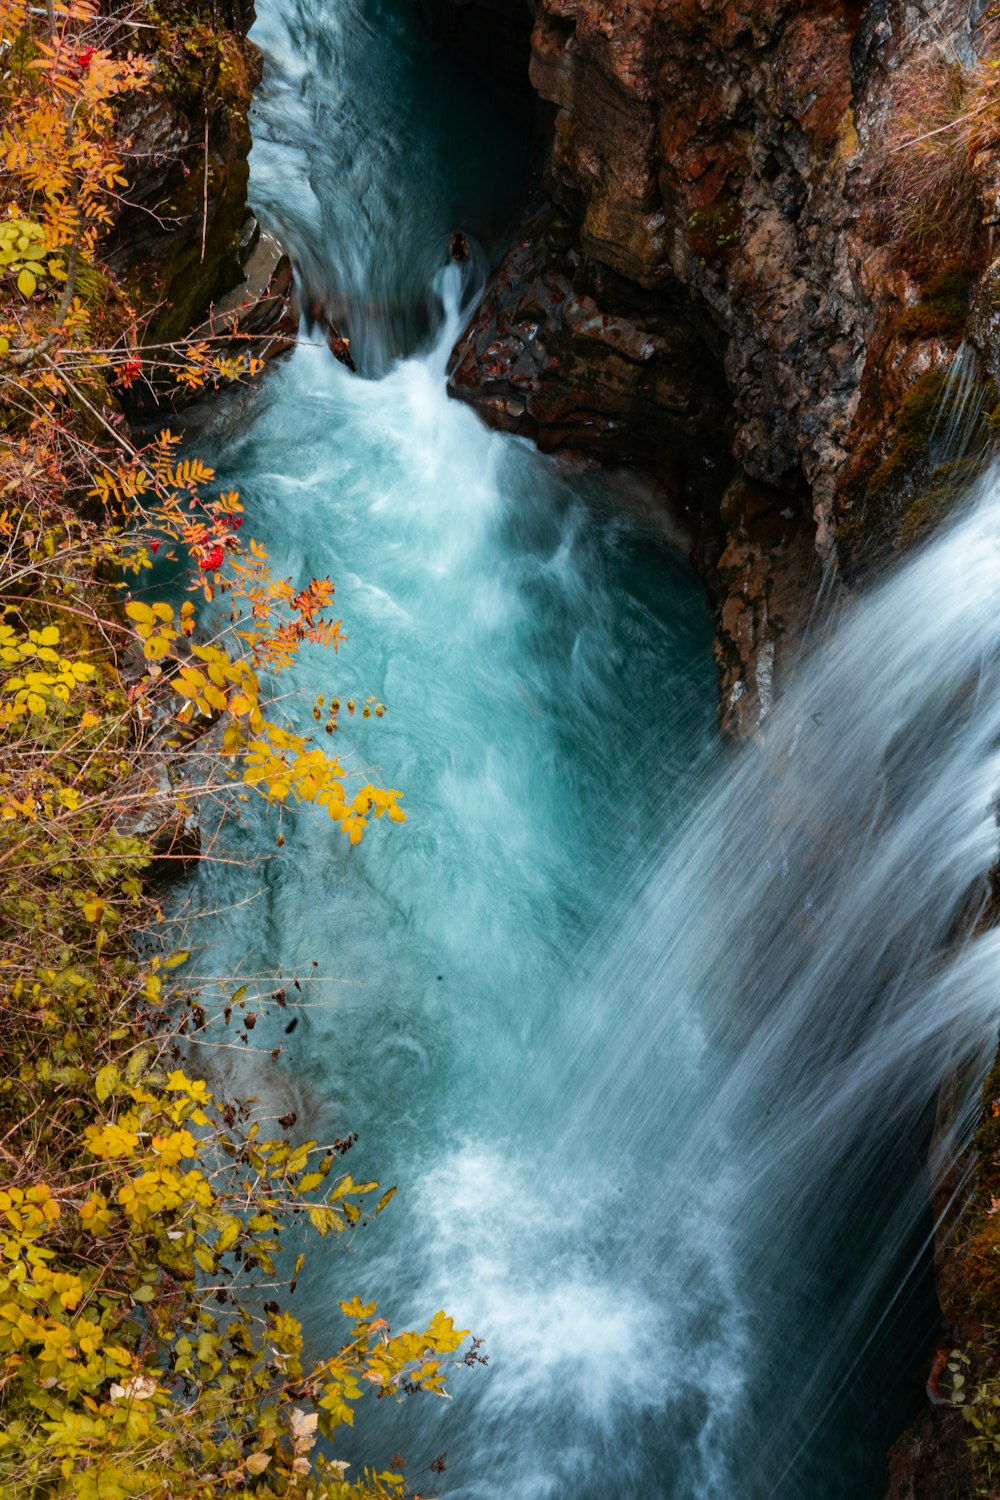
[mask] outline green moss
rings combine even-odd
[[[900,337],[913,340],[932,337],[959,337],[964,333],[968,317],[972,280],[967,273],[954,268],[945,271],[928,283],[917,304],[907,309],[900,321],[897,331]]]
[[[694,211],[686,221],[689,242],[693,252],[703,259],[714,258],[738,240],[742,225],[742,213],[738,205],[731,203],[722,203],[711,207]]]
[[[964,1217],[963,1226],[962,1271],[974,1304],[986,1323],[995,1327],[1000,1326],[1000,1216],[993,1211],[993,1205],[1000,1196],[1000,1054],[984,1080],[982,1091],[983,1111],[974,1142],[976,1168],[973,1192]],[[996,1341],[990,1338],[980,1352],[994,1369],[999,1361]]]
[[[867,536],[867,528],[863,514],[853,515],[839,524],[835,533],[835,540],[838,556],[845,562],[854,563],[862,553]]]
[[[948,425],[949,403],[959,399],[959,387],[950,385],[945,371],[931,370],[918,377],[898,406],[890,448],[870,476],[856,511],[844,519],[836,533],[838,554],[847,575],[878,561],[892,548],[911,546],[934,528],[962,499],[973,482],[980,476],[1000,438],[1000,407],[993,381],[985,381],[969,398],[969,410],[983,409],[970,436],[967,455],[959,460],[936,465],[930,439],[936,424]],[[956,295],[955,283],[941,278],[940,296]]]
[[[974,482],[983,474],[988,462],[987,454],[983,453],[933,468],[925,488],[921,488],[918,498],[905,512],[900,523],[897,545],[903,547],[912,545],[931,532],[962,500]]]
[[[238,30],[244,15],[239,5],[202,6],[197,0],[159,0],[144,10],[152,29],[145,36],[154,39],[158,88],[187,123],[187,138],[182,155],[160,195],[171,215],[171,229],[158,237],[141,225],[142,260],[129,270],[139,303],[158,308],[144,335],[149,345],[178,342],[206,317],[210,304],[241,281],[240,238],[247,211],[246,192],[250,138],[246,115],[260,71],[260,55]],[[202,248],[202,219],[207,195],[208,224]],[[207,194],[204,135],[208,126]],[[131,226],[123,220],[125,239]]]
[[[947,384],[946,376],[942,371],[926,371],[912,385],[898,408],[894,438],[889,453],[873,474],[868,487],[868,499],[905,479],[926,456],[927,442]]]
[[[205,317],[209,302],[240,280],[239,240],[246,213],[247,162],[240,160],[227,163],[212,161],[209,171],[210,222],[202,260],[200,233],[183,238],[178,236],[165,244],[157,275],[164,302],[147,329],[149,343],[167,343],[181,339]],[[200,222],[203,179],[192,174],[183,187],[200,201],[192,207],[178,200],[179,213],[192,213]]]
[[[244,38],[199,20],[182,31],[167,31],[162,40],[158,73],[160,87],[182,112],[189,114],[193,103],[207,100],[214,110],[222,110],[228,130],[244,128],[259,66],[256,55]]]

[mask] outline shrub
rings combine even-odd
[[[296,587],[271,575],[264,546],[244,534],[238,495],[212,493],[213,473],[166,431],[141,450],[124,433],[112,392],[144,377],[146,356],[127,337],[136,319],[99,259],[121,174],[113,132],[116,103],[148,80],[147,65],[106,45],[115,29],[89,0],[31,10],[22,0],[0,2],[0,805],[0,1410],[0,1494],[21,1499],[280,1495],[380,1500],[409,1492],[398,1469],[349,1478],[316,1443],[350,1422],[360,1397],[442,1392],[448,1367],[466,1335],[440,1312],[420,1331],[393,1332],[372,1306],[345,1297],[346,1339],[328,1358],[306,1366],[299,1322],[259,1292],[294,1284],[303,1256],[288,1254],[290,1236],[343,1238],[386,1207],[395,1190],[353,1181],[339,1163],[352,1138],[322,1144],[293,1136],[294,1119],[263,1120],[238,1101],[215,1101],[207,1081],[180,1066],[177,976],[188,955],[141,956],[132,937],[158,914],[148,877],[159,829],[206,796],[320,805],[353,844],[373,820],[402,821],[399,791],[350,782],[335,757],[268,711],[259,673],[283,671],[306,642],[337,648],[342,637],[327,578]],[[120,590],[148,577],[158,551],[188,568],[190,590],[230,614],[220,636],[199,635],[192,599],[178,607],[143,596],[121,604]],[[178,379],[193,385],[242,375],[246,363],[218,357],[208,343],[178,347]],[[149,771],[150,756],[170,754],[182,788],[166,795]],[[337,733],[339,701],[315,705],[329,737]],[[184,775],[195,751],[206,772]],[[368,702],[361,717],[380,717],[385,706]],[[126,658],[142,665],[124,680]]]

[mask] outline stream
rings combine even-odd
[[[408,0],[260,0],[253,34],[267,65],[254,110],[251,200],[292,251],[311,296],[324,295],[350,330],[358,376],[314,342],[199,415],[198,450],[239,494],[281,577],[333,577],[348,639],[337,657],[309,649],[278,683],[284,710],[309,731],[316,693],[385,701],[383,720],[342,717],[336,749],[353,769],[404,792],[405,825],[375,824],[357,850],[319,813],[283,814],[249,803],[177,900],[214,1008],[212,1064],[225,1082],[319,1139],[359,1132],[346,1166],[400,1189],[391,1206],[349,1246],[317,1244],[291,1304],[317,1356],[342,1335],[338,1298],[376,1299],[394,1326],[415,1326],[441,1306],[483,1340],[490,1365],[456,1374],[453,1401],[366,1402],[337,1457],[383,1464],[402,1451],[410,1483],[456,1500],[877,1500],[888,1445],[914,1411],[935,1332],[926,1154],[939,1085],[951,1066],[987,1057],[996,1015],[997,938],[952,942],[995,855],[994,792],[1000,778],[1000,497],[987,485],[962,520],[817,639],[757,744],[725,757],[717,743],[711,612],[686,558],[632,521],[625,477],[579,472],[495,432],[445,395],[445,362],[517,211],[527,168],[524,126],[499,92],[423,39]],[[260,1019],[245,1047],[223,1025],[224,996],[245,982]],[[466,267],[448,264],[448,236],[462,227],[478,247]],[[944,1152],[968,1129],[968,1106],[939,1137]],[[294,1007],[268,1003],[279,974]]]

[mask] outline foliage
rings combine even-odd
[[[295,1284],[303,1257],[287,1241],[322,1236],[344,1241],[393,1196],[335,1169],[352,1138],[326,1146],[291,1135],[294,1118],[267,1122],[238,1100],[218,1100],[176,1051],[176,973],[188,955],[143,957],[131,939],[158,911],[150,877],[158,825],[207,796],[319,805],[354,844],[373,820],[403,821],[399,792],[348,776],[340,762],[267,708],[267,682],[305,647],[341,644],[329,579],[298,587],[273,575],[263,545],[243,536],[238,495],[210,493],[215,475],[166,431],[139,450],[125,432],[112,392],[145,376],[145,355],[128,341],[136,316],[98,258],[123,179],[113,137],[117,104],[149,79],[149,61],[115,50],[113,22],[88,0],[31,9],[21,0],[0,0],[0,917],[0,1406],[0,1495],[13,1497],[304,1496],[349,1500],[410,1494],[399,1468],[352,1478],[318,1444],[350,1422],[361,1395],[444,1394],[445,1374],[465,1336],[440,1312],[420,1331],[393,1332],[374,1306],[344,1299],[348,1331],[332,1356],[308,1365],[299,1322],[262,1294]],[[177,349],[179,378],[193,387],[243,372],[200,343]],[[147,588],[158,553],[185,569],[202,609],[155,599]],[[167,758],[184,791],[165,798],[155,770]],[[319,699],[313,713],[332,737],[341,703]],[[380,719],[386,707],[369,699],[359,717]]]
[[[53,1191],[44,1180],[0,1190],[0,1350],[6,1406],[0,1445],[0,1483],[5,1494],[64,1493],[99,1500],[127,1495],[318,1494],[340,1497],[402,1493],[402,1476],[390,1471],[358,1486],[345,1480],[342,1466],[312,1452],[317,1438],[353,1421],[353,1406],[369,1387],[382,1397],[416,1389],[441,1395],[447,1359],[466,1337],[440,1312],[423,1331],[397,1333],[355,1298],[340,1305],[352,1331],[338,1353],[308,1369],[303,1366],[301,1325],[273,1302],[255,1313],[255,1289],[262,1272],[273,1286],[282,1235],[304,1219],[321,1235],[344,1234],[363,1217],[360,1201],[378,1186],[330,1174],[338,1151],[260,1137],[259,1121],[244,1130],[226,1125],[235,1112],[213,1101],[204,1082],[151,1066],[151,1047],[139,1047],[95,1072],[66,1062],[58,1070],[74,1093],[83,1145],[74,1172]],[[50,1026],[62,1024],[62,1009],[43,994],[40,1011]],[[44,1061],[37,1061],[32,1082],[44,1084]],[[160,977],[155,965],[145,979],[148,991]],[[377,1214],[393,1194],[389,1189],[374,1207]]]
[[[906,309],[897,327],[897,335],[902,338],[912,339],[936,337],[958,339],[963,335],[968,318],[972,285],[971,276],[955,267],[945,270],[933,278],[923,290],[917,303]]]
[[[934,264],[941,255],[965,253],[981,219],[977,185],[971,164],[967,95],[971,74],[951,59],[910,68],[894,86],[882,173],[880,200],[888,235],[921,266]]]
[[[221,101],[223,109],[242,120],[250,103],[254,81],[248,66],[245,50],[231,31],[219,27],[211,17],[194,17],[186,14],[182,27],[165,19],[154,9],[151,14],[160,22],[157,37],[158,76],[164,91],[184,106],[196,95],[214,94]]]
[[[1000,6],[990,6],[981,21],[983,57],[972,66],[959,61],[954,54],[907,69],[891,87],[889,123],[883,142],[877,201],[882,228],[919,275],[933,274],[943,260],[968,254],[985,221],[987,181],[982,179],[1000,141]]]
[[[730,202],[721,202],[712,206],[700,209],[690,214],[686,222],[689,243],[693,252],[703,260],[708,260],[723,253],[738,242],[742,226],[742,214],[738,205]]]

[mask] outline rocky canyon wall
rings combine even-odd
[[[531,39],[530,81],[554,111],[545,186],[454,356],[450,389],[498,426],[534,437],[541,447],[641,466],[660,481],[669,505],[683,513],[718,603],[722,727],[736,735],[753,729],[770,698],[785,642],[828,576],[851,578],[933,520],[948,496],[925,502],[932,464],[925,433],[988,266],[997,205],[992,97],[979,60],[995,53],[994,7],[954,0],[540,0]],[[997,404],[986,383],[976,399],[985,415]]]
[[[272,236],[262,233],[247,203],[251,138],[248,115],[253,92],[261,77],[261,58],[246,34],[255,16],[251,0],[163,0],[154,25],[139,33],[153,64],[152,86],[132,96],[119,115],[118,133],[128,181],[107,260],[148,314],[141,339],[149,351],[162,350],[162,366],[151,363],[152,379],[132,387],[128,403],[133,416],[183,405],[192,392],[176,382],[170,346],[192,334],[223,355],[265,357],[291,346],[298,325],[289,307],[293,273],[288,259]]]

